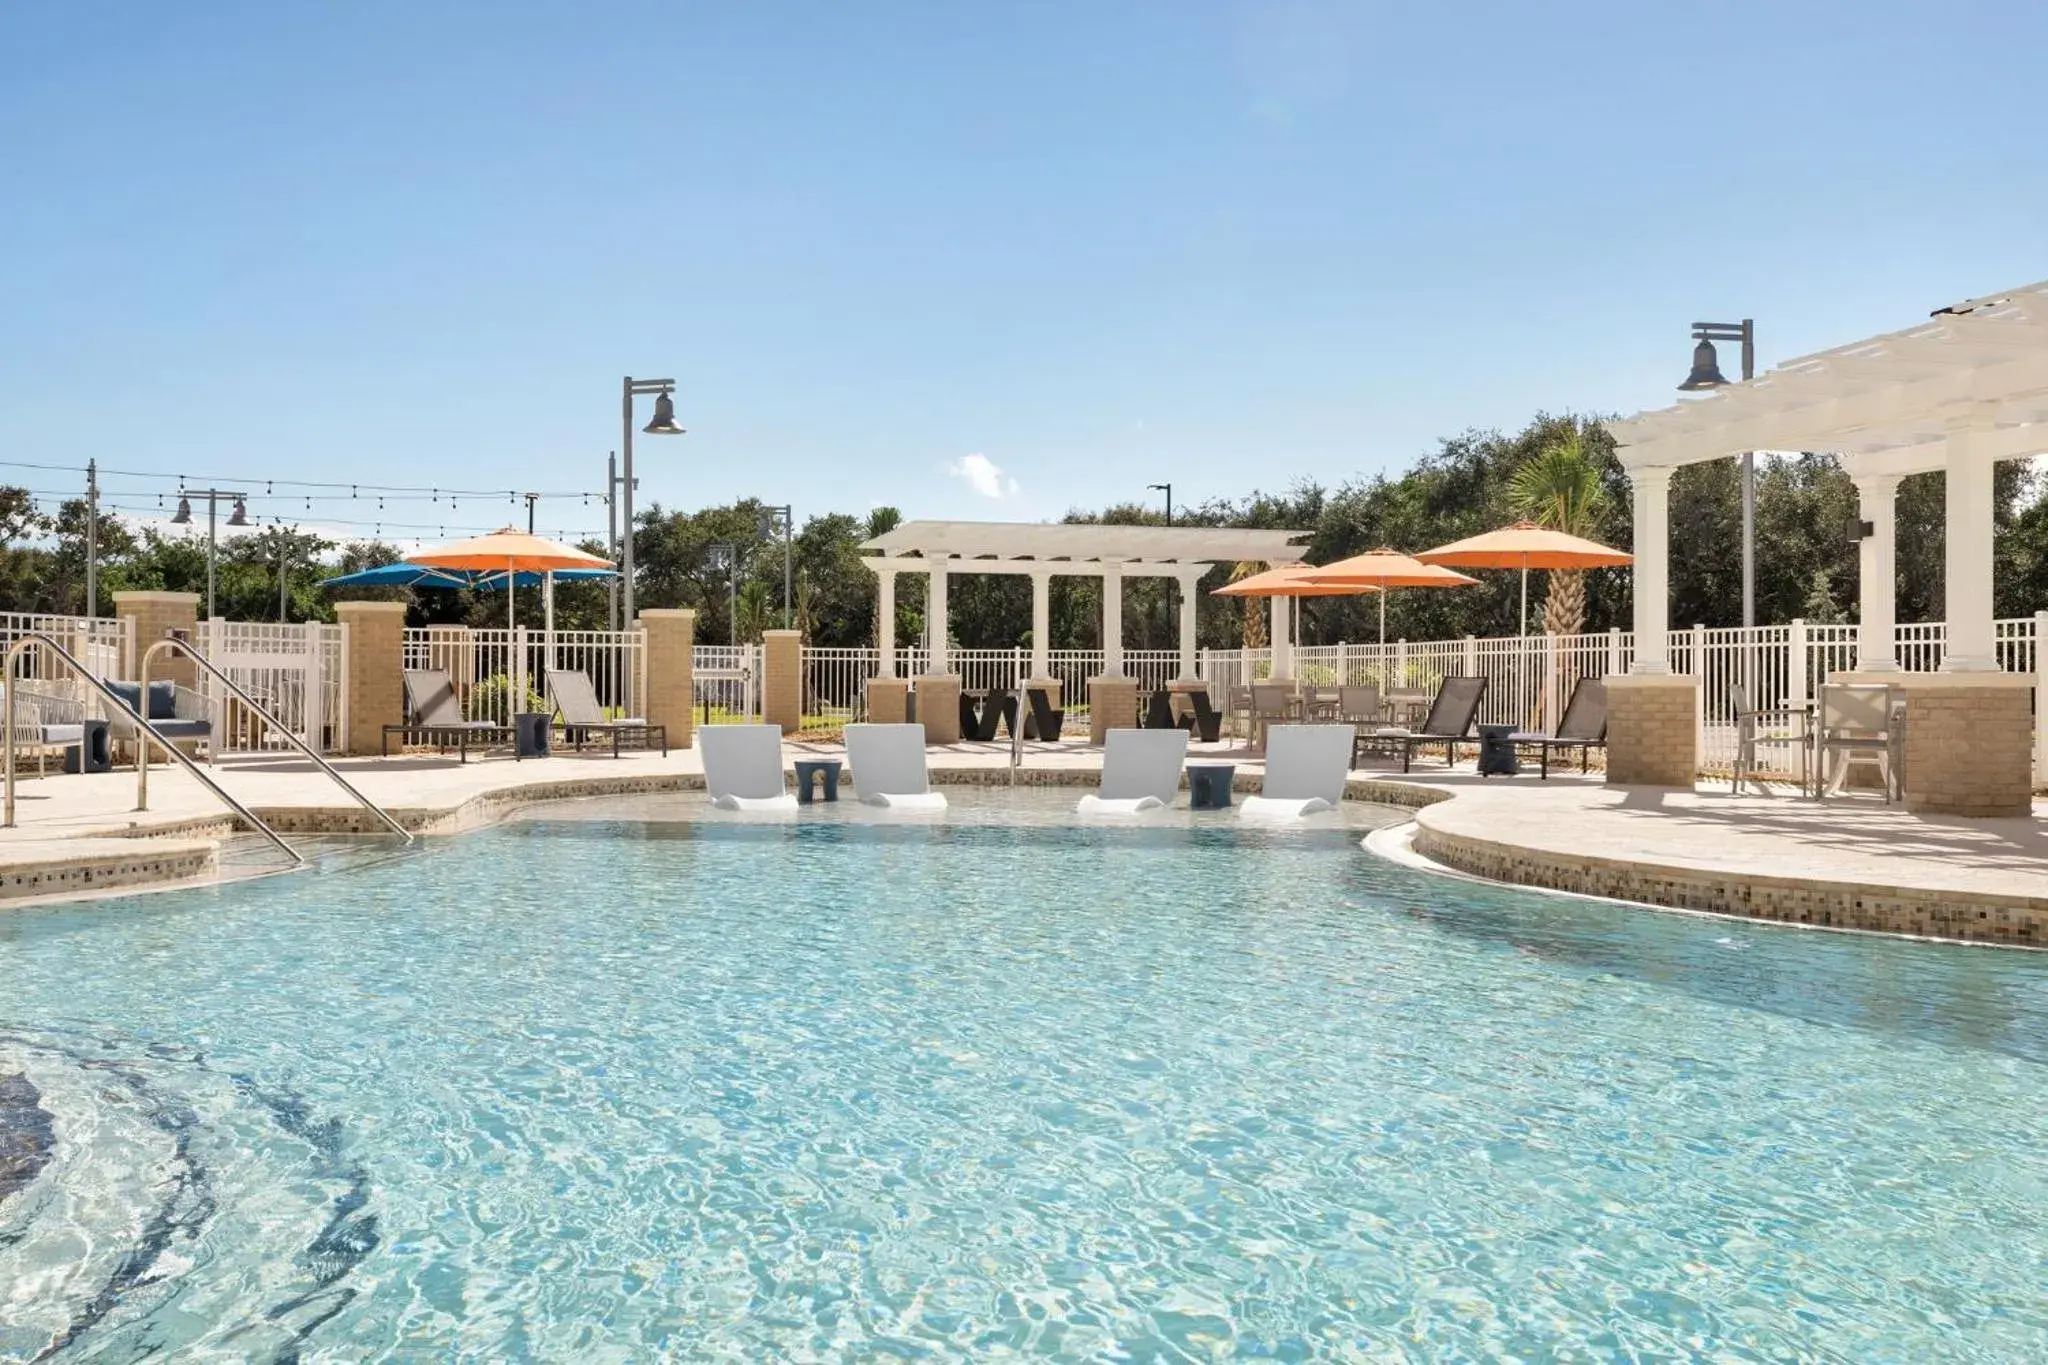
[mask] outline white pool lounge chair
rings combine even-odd
[[[750,724],[703,726],[696,731],[708,792],[715,808],[744,811],[796,811],[798,802],[785,786],[781,752],[782,732],[778,725]]]
[[[926,732],[922,723],[901,724],[853,724],[845,727],[847,763],[857,794],[863,803],[907,810],[940,810],[948,804],[943,794],[931,791],[925,759]]]
[[[1123,815],[1170,806],[1178,789],[1188,743],[1188,733],[1180,728],[1162,729],[1113,728],[1107,732],[1099,793],[1082,796],[1076,809],[1083,815]]]
[[[1261,793],[1241,802],[1240,819],[1291,819],[1334,808],[1341,801],[1351,761],[1354,727],[1345,724],[1277,725],[1269,727],[1265,770]]]

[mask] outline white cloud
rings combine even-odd
[[[991,499],[1000,500],[1016,496],[1020,491],[1020,486],[1015,478],[1008,476],[983,453],[971,453],[954,460],[947,468],[951,476],[962,479],[979,495]]]

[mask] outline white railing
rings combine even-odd
[[[104,679],[128,679],[135,655],[132,618],[95,618],[48,614],[0,613],[0,654],[29,632],[47,634],[58,640],[83,666]],[[77,680],[52,651],[32,642],[17,665],[17,676],[37,684],[52,684],[34,689],[49,694],[75,696],[88,707],[82,714],[99,715],[99,694]]]
[[[645,634],[641,632],[577,631],[438,626],[406,629],[402,647],[404,668],[440,670],[449,674],[466,719],[508,724],[515,711],[552,711],[546,679],[549,670],[580,671],[589,677],[600,703],[615,716],[644,716],[647,691]]]
[[[762,673],[761,646],[753,644],[731,645],[699,645],[693,651],[693,702],[699,724],[746,723],[756,720],[760,714],[759,689]]]
[[[306,745],[318,752],[334,752],[344,747],[347,730],[346,626],[317,623],[294,624],[229,622],[217,619],[198,623],[195,642],[206,658]],[[210,675],[200,671],[193,685],[206,700],[209,719],[214,722],[214,742],[220,752],[289,751],[293,746]]]

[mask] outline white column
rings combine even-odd
[[[1861,519],[1871,524],[1872,531],[1859,541],[1859,595],[1858,670],[1889,671],[1898,669],[1896,654],[1896,492],[1900,479],[1894,475],[1871,475],[1855,478]]]
[[[1049,608],[1049,588],[1052,575],[1049,571],[1036,571],[1032,573],[1031,662],[1031,674],[1033,678],[1049,677],[1050,617]]]
[[[877,621],[876,640],[879,657],[877,676],[888,678],[895,676],[895,592],[896,570],[877,570]]]
[[[1179,676],[1184,679],[1196,678],[1197,607],[1201,574],[1191,574],[1178,577],[1180,593],[1179,608]]]
[[[1635,638],[1635,659],[1630,671],[1640,674],[1669,674],[1668,652],[1669,578],[1669,491],[1672,469],[1646,467],[1628,470],[1632,488],[1634,537],[1633,588],[1633,618]]]
[[[1945,609],[1947,636],[1942,672],[1997,671],[1993,606],[1993,460],[1975,454],[1974,432],[1960,425],[1948,432],[1945,483]]]
[[[1270,600],[1270,627],[1269,632],[1273,663],[1271,676],[1275,681],[1291,679],[1293,662],[1290,620],[1291,599],[1281,595],[1275,595]]]
[[[947,643],[948,637],[948,575],[945,556],[934,559],[929,575],[927,623],[928,672],[943,673],[948,671]]]
[[[1102,638],[1105,655],[1104,674],[1108,676],[1123,676],[1122,605],[1122,573],[1120,560],[1107,559],[1102,562]]]

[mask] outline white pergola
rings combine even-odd
[[[1106,676],[1123,675],[1122,582],[1125,577],[1172,577],[1180,583],[1179,644],[1181,676],[1194,677],[1198,581],[1217,563],[1297,561],[1309,532],[1070,523],[999,523],[960,521],[911,521],[864,543],[865,562],[878,575],[880,665],[882,676],[894,676],[895,578],[900,572],[929,575],[927,622],[931,670],[946,672],[948,579],[959,574],[1025,574],[1032,578],[1031,663],[1034,677],[1047,675],[1050,631],[1049,588],[1054,575],[1094,577],[1102,581],[1102,631]],[[1275,639],[1286,627],[1286,599],[1274,598]]]
[[[1996,462],[2048,453],[2048,280],[1940,309],[1913,327],[1787,362],[1759,377],[1614,425],[1612,431],[1633,490],[1636,672],[1668,672],[1669,484],[1676,467],[1756,450],[1834,453],[1858,488],[1860,515],[1872,528],[1861,540],[1859,670],[1895,670],[1895,491],[1903,475],[1935,470],[1945,471],[1946,672],[1996,671],[1993,600],[1993,469]]]

